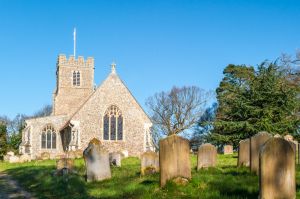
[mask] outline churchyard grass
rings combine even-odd
[[[55,160],[39,161],[34,161],[29,163],[17,164],[12,164],[0,162],[0,170],[5,172],[12,176],[19,184],[38,198],[110,198],[204,198],[209,198],[213,199],[222,198],[257,198],[259,189],[257,176],[250,173],[248,168],[237,168],[237,154],[231,155],[218,155],[217,163],[217,167],[198,171],[196,171],[197,160],[196,155],[191,155],[192,173],[192,179],[188,185],[184,186],[179,186],[169,182],[164,189],[159,188],[159,174],[141,177],[140,174],[140,162],[138,158],[127,158],[122,160],[122,167],[112,167],[112,178],[101,182],[96,182],[86,183],[84,176],[85,170],[83,158],[75,161],[75,173],[64,176],[54,176],[55,164]],[[297,187],[300,187],[300,167],[298,167],[296,175],[297,179]],[[297,191],[297,198],[300,197],[300,191]]]

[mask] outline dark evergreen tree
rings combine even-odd
[[[260,131],[267,131],[273,134],[288,134],[296,135],[299,123],[299,119],[296,114],[299,109],[299,101],[297,98],[298,92],[296,87],[291,85],[281,67],[274,63],[263,62],[255,72],[253,67],[229,65],[224,69],[224,77],[217,89],[217,97],[219,105],[217,110],[216,119],[213,123],[213,139],[222,144],[231,143],[237,146],[239,140],[250,137]]]

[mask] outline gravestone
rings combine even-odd
[[[197,170],[199,170],[202,168],[215,167],[216,165],[217,155],[217,151],[216,147],[211,144],[207,143],[201,145],[198,150],[197,161]]]
[[[285,135],[284,138],[285,140],[289,141],[293,141],[294,137],[293,139],[293,136],[288,134],[289,135]]]
[[[129,155],[127,150],[122,150],[121,153],[123,157],[127,158]]]
[[[108,152],[104,149],[99,140],[95,138],[93,138],[90,142],[88,146],[84,151],[83,154],[85,162],[86,168],[87,181],[89,182],[94,181],[100,181],[102,180],[111,178],[111,173],[109,160],[109,156]]]
[[[250,140],[249,138],[247,139],[242,140],[239,142],[238,159],[238,165],[239,167],[244,166],[249,167],[250,165]]]
[[[223,154],[226,155],[233,154],[233,146],[231,145],[225,145],[223,149]]]
[[[63,158],[56,161],[56,166],[57,170],[60,170],[65,168],[66,169],[72,170],[74,166],[74,159],[67,158]]]
[[[67,158],[75,159],[76,157],[76,152],[74,151],[68,151],[67,154]]]
[[[267,199],[281,198],[288,199],[292,199],[296,198],[296,193],[295,170],[295,166],[294,151],[289,143],[285,140],[281,138],[271,138],[265,143],[261,149],[260,154],[259,182],[260,192],[260,198]]]
[[[41,153],[41,158],[42,160],[46,160],[50,159],[50,153],[46,152],[42,152],[44,153]]]
[[[153,174],[154,173],[159,172],[159,155],[152,151],[146,151],[148,152],[144,152],[141,156],[141,175]]]
[[[7,162],[12,163],[20,163],[20,157],[18,156],[12,155],[14,156],[9,155],[5,158]]]
[[[31,157],[27,154],[22,154],[19,158],[19,162],[22,163],[27,162],[31,162]]]
[[[251,172],[255,172],[257,175],[259,172],[259,152],[262,145],[272,137],[269,133],[265,132],[260,132],[250,138],[250,170]]]
[[[110,164],[114,166],[121,167],[121,158],[122,160],[121,156],[121,153],[115,152],[111,153],[109,153],[109,158]]]
[[[188,140],[183,138],[176,135],[171,135],[164,139],[160,140],[159,144],[160,148],[159,154],[160,176],[160,187],[164,187],[167,181],[176,178],[178,179],[178,177],[187,179],[191,179],[191,171],[189,151],[190,151],[189,146],[189,142]]]
[[[75,151],[75,158],[82,158],[83,156],[83,151],[79,149]]]

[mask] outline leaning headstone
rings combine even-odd
[[[233,154],[233,146],[231,145],[225,145],[223,149],[223,154],[226,155]]]
[[[249,167],[250,165],[250,140],[249,138],[247,139],[242,140],[239,142],[238,159],[238,165],[239,167],[244,166]]]
[[[284,198],[285,199],[295,199],[296,197],[295,167],[294,151],[289,143],[285,140],[281,138],[272,138],[265,143],[261,149],[260,154],[260,164],[259,173],[260,181],[259,179],[260,194],[259,198],[264,199]]]
[[[188,140],[183,138],[176,135],[171,135],[164,139],[160,140],[159,146],[160,146],[159,156],[160,174],[160,187],[164,187],[167,181],[176,178],[176,181],[178,181],[178,177],[183,178],[187,180],[191,179],[191,174],[190,157],[189,153],[190,149]],[[181,180],[184,181],[186,180]]]
[[[93,138],[90,142],[88,146],[84,151],[83,154],[86,166],[86,170],[87,180],[88,182],[95,181],[100,181],[102,180],[111,178],[111,173],[109,160],[109,156],[108,152],[104,149],[99,140],[95,138]]]
[[[198,150],[197,161],[197,170],[199,170],[202,168],[215,167],[216,165],[217,155],[217,151],[216,147],[209,143],[206,143],[201,145]]]
[[[110,164],[114,166],[121,167],[121,153],[115,152],[111,153],[109,153],[109,158]]]
[[[42,160],[46,160],[50,159],[50,154],[48,152],[45,152],[41,153],[41,158]]]
[[[269,133],[265,132],[260,132],[250,138],[250,168],[251,172],[255,172],[257,175],[259,172],[259,152],[262,145],[272,137]]]
[[[159,158],[158,154],[152,151],[146,151],[148,152],[144,152],[141,156],[141,175],[153,174],[154,173],[159,172]]]

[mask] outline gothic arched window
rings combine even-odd
[[[41,136],[41,148],[44,149],[56,149],[56,132],[52,126],[51,125],[47,125],[43,130]]]
[[[73,86],[80,86],[80,72],[78,71],[73,71]]]
[[[103,120],[103,139],[106,140],[123,140],[123,119],[122,114],[118,107],[114,105],[111,105],[106,111]]]

